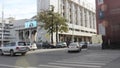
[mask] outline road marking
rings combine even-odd
[[[75,66],[80,67],[78,66],[84,67],[97,68],[101,68],[101,66],[93,65],[89,65],[77,64],[69,64],[57,63],[47,63],[49,64],[58,65],[62,65],[73,66],[74,67]]]
[[[17,68],[23,68],[23,67],[10,65],[2,64],[0,64],[0,66],[6,67]]]
[[[26,68],[39,68],[37,67],[23,67]]]
[[[58,62],[67,63],[80,64],[86,64],[99,65],[107,65],[104,63],[95,63],[91,62],[93,63],[89,62],[75,62],[63,61],[55,61]]]
[[[38,65],[39,67],[43,67],[54,68],[74,68],[72,67],[66,67],[54,65]]]
[[[37,67],[23,67],[10,65],[2,64],[0,64],[0,66],[5,67],[16,68],[39,68]]]

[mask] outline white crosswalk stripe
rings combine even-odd
[[[10,65],[2,64],[0,64],[0,66],[4,67],[15,68],[23,68],[23,67]]]
[[[39,65],[39,67],[43,67],[47,68],[45,67],[50,68],[74,68],[72,67],[67,67],[54,65]]]
[[[56,62],[67,63],[80,64],[88,64],[101,65],[107,65],[105,63],[101,63],[97,62],[98,63],[92,62],[72,62],[62,61],[58,61]]]
[[[101,68],[101,66],[94,65],[90,65],[80,64],[74,64],[62,63],[48,63],[50,64],[59,65],[63,65],[77,67],[75,66],[79,67],[83,67],[96,68]]]
[[[5,67],[10,68],[39,68],[37,67],[26,67],[16,66],[12,65],[0,64],[0,68],[2,67],[2,68],[4,67],[7,68]]]
[[[24,67],[27,68],[39,68],[37,67]]]
[[[82,68],[82,67],[85,67],[86,68],[87,67],[87,68],[102,68],[102,66],[103,66],[107,64],[105,62],[104,63],[100,61],[100,62],[99,61],[82,61],[82,62],[78,62],[77,60],[76,62],[72,62],[71,60],[73,59],[70,60],[69,61],[64,61],[63,59],[62,61],[51,62],[47,64],[44,64],[44,65],[39,65],[39,67],[44,67],[44,68],[76,68],[77,67],[77,68],[80,68],[80,67]],[[71,61],[71,62],[70,62]]]

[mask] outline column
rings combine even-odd
[[[82,8],[82,26],[85,26],[85,17],[84,8]]]
[[[78,5],[77,7],[77,22],[79,26],[80,24],[80,9]]]

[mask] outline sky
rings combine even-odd
[[[0,0],[0,17],[2,17],[2,6],[4,3],[4,18],[10,17],[14,17],[16,19],[28,19],[34,16],[35,14],[36,16],[37,10],[37,2],[36,1],[38,0]],[[94,6],[95,5],[93,5],[95,0],[84,0],[82,1],[87,1],[88,2]]]
[[[16,19],[23,19],[28,18],[28,19],[35,15],[36,15],[37,9],[37,7],[36,0],[0,0],[0,16],[1,18],[2,10],[2,3],[4,3],[4,18],[9,17],[14,17]]]

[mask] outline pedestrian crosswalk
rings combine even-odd
[[[99,62],[91,62],[93,61],[89,62],[91,61],[86,62],[88,61],[82,62],[84,61],[80,62],[76,62],[66,61],[57,61],[55,62],[51,62],[45,65],[41,65],[43,64],[39,65],[40,68],[102,68],[102,66],[106,65],[106,62],[102,62],[102,63],[98,61]]]
[[[86,61],[81,61],[78,59],[74,60],[76,59],[72,58],[70,59],[65,59],[57,61],[49,62],[45,64],[40,64],[34,67],[24,67],[16,66],[8,65],[0,64],[0,66],[3,66],[5,68],[5,67],[10,68],[101,68],[107,64],[109,62],[110,62],[110,60],[108,61],[90,61],[84,60]]]
[[[36,66],[25,67],[15,66],[10,65],[0,64],[0,68],[1,68],[1,66],[4,68],[102,68],[110,62],[116,58],[116,57],[111,56],[110,58],[104,59],[99,58],[101,59],[97,59],[100,57],[104,58],[105,57],[101,57],[104,55],[93,57],[90,56],[92,55],[86,55],[84,56],[79,56],[65,59],[59,60],[54,61],[46,63],[36,65]]]
[[[49,65],[39,65],[39,67],[43,68],[43,67],[47,68],[45,67],[50,68],[71,68],[73,67],[68,67],[55,65],[51,65],[47,64]]]

